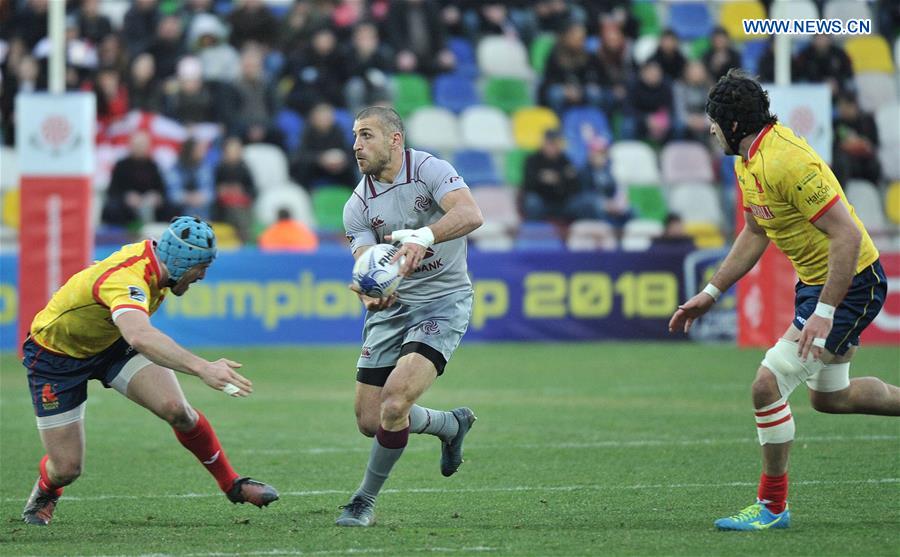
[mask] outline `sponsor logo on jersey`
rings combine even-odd
[[[129,286],[129,297],[133,300],[138,301],[136,302],[142,303],[146,301],[146,295],[142,289],[136,286]]]
[[[51,384],[44,384],[41,393],[41,399],[43,410],[53,410],[58,408],[60,404]]]
[[[448,181],[449,181],[450,184],[454,183],[455,181],[462,180],[462,177],[460,176],[452,176],[454,177],[450,177]]]
[[[413,273],[417,273],[421,272],[432,271],[443,267],[442,259],[437,259],[436,261],[432,261],[428,263],[423,264],[417,267],[413,271]]]
[[[431,200],[427,197],[423,195],[419,195],[415,197],[414,207],[415,211],[420,212],[424,212],[428,211],[431,207]]]
[[[830,200],[832,197],[830,189],[824,182],[820,182],[815,192],[805,198],[806,203],[813,206],[818,205]]]
[[[767,205],[762,205],[762,206],[751,203],[749,205],[752,214],[757,218],[768,220],[776,218],[770,209]]]
[[[383,220],[380,216],[377,216],[371,219],[371,225],[373,229],[376,229],[381,227],[384,226],[385,222]]]

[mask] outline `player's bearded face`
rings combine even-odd
[[[359,170],[364,174],[378,176],[390,164],[391,148],[391,140],[389,134],[385,133],[377,121],[371,117],[356,121],[355,129],[356,135],[353,147]]]

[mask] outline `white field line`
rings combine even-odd
[[[757,482],[738,481],[740,482],[710,483],[635,484],[629,485],[613,485],[585,484],[562,486],[528,486],[524,485],[512,486],[449,489],[443,488],[424,488],[384,489],[382,493],[406,494],[435,493],[440,494],[518,492],[561,492],[594,491],[647,490],[742,487],[756,486]],[[128,495],[112,494],[80,497],[63,495],[62,501],[88,502],[110,500],[177,499],[221,497],[221,493],[203,493]],[[872,478],[853,480],[808,480],[792,481],[791,486],[840,485],[875,485],[900,484],[900,478]],[[307,497],[329,495],[350,495],[350,490],[324,489],[280,492],[280,496]],[[5,498],[3,502],[19,501],[19,499]]]
[[[306,551],[290,549],[276,549],[260,551],[235,552],[218,552],[184,553],[171,554],[167,553],[103,555],[97,557],[225,557],[248,556],[317,556],[340,555],[393,555],[397,552],[396,548],[350,548],[337,550],[316,550]],[[499,551],[499,548],[480,546],[455,548],[447,547],[428,547],[414,548],[402,551],[406,554],[443,553],[478,553]]]
[[[708,446],[759,443],[750,430],[746,437],[736,438],[674,439],[616,440],[562,443],[546,443],[536,444],[532,443],[508,445],[468,444],[467,448],[471,450],[496,450],[525,449],[532,450],[557,449],[633,448],[672,446]],[[237,449],[228,452],[270,455],[305,454],[310,455],[344,453],[370,452],[370,446],[348,447],[270,448]],[[893,441],[900,442],[900,436],[884,435],[862,435],[858,436],[808,436],[795,439],[795,444],[827,442],[870,442]],[[405,451],[431,451],[434,447],[427,447],[414,443],[407,447]]]

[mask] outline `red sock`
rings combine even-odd
[[[63,490],[62,486],[58,486],[52,483],[46,469],[46,464],[50,456],[45,454],[41,460],[39,466],[39,471],[40,475],[39,484],[40,488],[44,491],[58,497],[62,494]]]
[[[788,477],[787,473],[780,476],[769,476],[763,473],[761,474],[758,492],[758,498],[772,513],[779,514],[785,510],[788,490]]]
[[[200,461],[215,478],[221,490],[226,493],[231,487],[234,481],[239,476],[232,468],[226,456],[212,427],[206,418],[201,412],[197,411],[199,418],[194,428],[187,432],[174,431],[176,436],[182,445],[195,455]]]

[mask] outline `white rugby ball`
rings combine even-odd
[[[397,288],[402,278],[400,274],[400,262],[390,262],[399,249],[389,244],[376,244],[361,255],[354,264],[352,278],[354,284],[364,295],[375,298],[385,298],[391,295]]]

